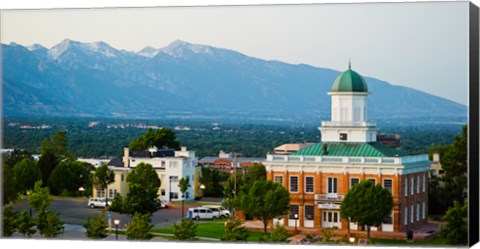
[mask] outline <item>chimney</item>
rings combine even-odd
[[[123,157],[124,167],[128,168],[130,166],[129,163],[129,149],[128,147],[124,147],[124,155]]]
[[[187,151],[187,147],[185,146],[181,146],[181,150],[182,152],[186,152]]]
[[[323,151],[323,155],[327,155],[328,154],[328,150],[327,145],[325,142],[322,146]]]

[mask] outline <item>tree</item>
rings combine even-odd
[[[95,170],[95,172],[93,175],[92,179],[93,185],[97,187],[98,188],[105,190],[106,195],[108,192],[108,185],[114,182],[115,181],[114,177],[114,173],[113,170],[109,169],[107,165],[103,164]],[[106,203],[106,210],[108,207],[108,200]]]
[[[47,210],[48,206],[51,204],[52,200],[50,197],[50,193],[48,187],[42,187],[42,182],[41,180],[36,182],[33,191],[29,191],[27,194],[29,206],[34,208],[34,210],[38,213],[40,213],[46,210]]]
[[[246,185],[247,186],[251,186],[256,181],[266,180],[266,170],[264,165],[255,163],[253,165],[247,168],[247,172],[245,176],[244,177],[244,181]]]
[[[129,173],[127,177],[128,189],[127,195],[125,199],[124,206],[124,211],[129,214],[139,213],[143,214],[150,213],[157,211],[157,207],[156,200],[158,196],[158,190],[160,186],[161,182],[156,172],[150,164],[140,163]]]
[[[16,164],[13,169],[14,180],[17,186],[17,190],[23,193],[30,189],[33,189],[35,182],[41,179],[41,174],[40,170],[37,165],[36,162],[29,158],[25,158]]]
[[[142,214],[136,212],[133,216],[133,220],[129,223],[127,224],[126,233],[127,239],[132,240],[145,240],[150,239],[154,236],[151,235],[149,231],[154,226],[150,224],[151,219],[151,215],[150,213]]]
[[[63,223],[60,219],[58,213],[52,210],[47,209],[39,213],[37,217],[37,228],[40,232],[41,235],[48,238],[52,238],[57,236],[63,233],[64,231]]]
[[[189,176],[185,176],[187,177],[182,177],[179,182],[178,185],[179,188],[182,193],[182,219],[184,216],[184,199],[186,198],[185,194],[187,191],[189,187],[191,187],[190,183],[189,182]]]
[[[154,131],[153,129],[149,128],[146,132],[136,139],[135,139],[130,143],[129,148],[133,151],[138,151],[145,150],[155,145],[157,148],[161,148],[165,147],[170,148],[179,149],[179,143],[176,139],[176,135],[174,131],[168,128],[164,128],[158,129]]]
[[[393,205],[393,200],[390,192],[382,187],[380,184],[375,185],[368,180],[365,180],[355,185],[345,196],[340,208],[340,214],[342,218],[346,219],[350,222],[357,222],[359,226],[367,226],[367,237],[370,238],[370,226],[379,226],[385,217],[391,213]]]
[[[36,229],[34,228],[35,224],[35,221],[31,218],[29,214],[26,210],[22,210],[19,214],[17,218],[17,222],[18,232],[22,234],[23,234],[24,237],[27,236],[29,237],[36,232]]]
[[[199,179],[200,182],[205,186],[204,195],[204,196],[209,197],[222,197],[224,191],[223,182],[227,180],[229,176],[229,174],[223,172],[219,172],[216,168],[211,169],[203,167],[201,169],[201,175]]]
[[[429,194],[429,204],[428,206],[430,214],[445,214],[448,208],[453,206],[454,200],[462,204],[466,197],[464,193],[467,187],[467,155],[468,127],[464,126],[462,129],[462,133],[454,136],[452,143],[445,146],[434,146],[430,147],[429,152],[431,154],[435,152],[440,153],[440,162],[444,171],[444,176],[432,176],[429,181],[428,196]]]
[[[49,149],[45,148],[41,150],[43,151],[43,152],[40,157],[38,163],[38,165],[41,171],[43,184],[44,182],[45,186],[46,186],[50,185],[48,181],[52,172],[55,168],[57,165],[57,158],[52,149]],[[47,143],[49,144],[47,140],[45,140],[43,144]],[[43,145],[42,143],[42,147],[46,147],[49,145]]]
[[[249,235],[245,227],[243,226],[242,225],[240,221],[236,220],[228,220],[226,224],[224,230],[224,234],[222,238],[220,239],[223,241],[246,241]]]
[[[248,192],[249,193],[241,193],[240,197],[240,208],[248,215],[263,221],[264,227],[264,231],[266,234],[268,222],[272,219],[276,217],[288,214],[289,210],[290,195],[288,191],[281,185],[268,180],[260,180],[255,182]]]
[[[234,198],[240,194],[237,193],[241,190],[240,186],[243,186],[243,175],[242,171],[238,171],[235,173],[230,175],[230,176],[226,182],[224,188],[224,201],[222,204],[231,211],[233,207],[237,207],[239,205],[237,200]]]
[[[5,162],[2,168],[3,171],[2,180],[3,187],[2,185],[3,193],[3,203],[5,204],[9,204],[18,200],[20,195],[18,190],[16,186],[13,170],[13,167],[8,166]]]
[[[119,194],[117,193],[114,198],[111,205],[110,204],[109,211],[116,212],[121,214],[125,213],[124,208],[124,202],[123,197]]]
[[[448,190],[449,196],[448,200],[449,204],[448,206],[452,206],[454,201],[462,203],[465,198],[464,192],[467,187],[467,158],[468,154],[467,145],[468,141],[467,126],[462,127],[462,135],[455,135],[453,143],[445,147],[442,154],[440,155],[440,159],[443,169],[445,173],[443,180],[445,183],[445,189]]]
[[[106,228],[108,228],[108,224],[105,218],[106,213],[104,209],[101,214],[96,214],[92,217],[87,217],[87,221],[83,226],[86,230],[85,234],[88,238],[101,239],[107,237],[108,235]]]
[[[197,224],[191,220],[186,218],[183,218],[180,223],[174,223],[174,237],[179,240],[195,240],[196,230],[198,226],[198,224]]]
[[[51,189],[53,194],[58,195],[60,194],[69,196],[78,194],[78,189],[85,184],[83,176],[85,173],[84,166],[81,162],[69,160],[64,160],[55,167],[50,176],[49,181]]]
[[[450,207],[444,217],[444,222],[445,220],[447,224],[441,231],[442,236],[446,237],[449,244],[456,245],[468,245],[468,206],[466,200],[462,206],[459,202],[455,201],[453,207]]]
[[[50,137],[50,141],[52,148],[54,152],[57,156],[62,156],[66,155],[68,145],[67,138],[66,139],[67,132],[65,131],[57,131],[56,134]]]
[[[2,222],[2,237],[11,237],[17,230],[17,222],[18,212],[14,211],[13,212],[13,207],[10,205],[5,205],[4,207],[3,205]]]

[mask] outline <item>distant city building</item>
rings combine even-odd
[[[320,129],[321,135],[320,142],[291,153],[287,149],[268,154],[265,163],[268,179],[281,184],[290,192],[290,212],[287,216],[274,219],[274,223],[278,222],[289,227],[308,228],[328,228],[335,227],[345,231],[349,226],[352,231],[366,229],[340,217],[340,205],[344,197],[353,186],[364,180],[369,180],[385,188],[392,193],[394,205],[391,214],[386,216],[380,226],[371,228],[372,231],[403,232],[426,223],[428,218],[428,174],[430,166],[427,155],[420,155],[412,156],[396,149],[397,145],[393,143],[388,146],[378,140],[376,124],[367,122],[367,103],[368,89],[363,77],[350,68],[338,76],[335,80],[329,93],[331,97],[331,121],[322,121]]]
[[[104,164],[108,164],[110,160],[111,159],[103,159],[85,158],[78,158],[77,161],[83,162],[91,164],[96,168]]]
[[[377,134],[377,142],[381,143],[395,149],[400,149],[400,138],[401,138],[400,134]]]
[[[287,155],[292,153],[309,146],[315,144],[313,143],[300,143],[296,144],[284,144],[275,148],[274,149],[273,153],[276,154],[282,154]]]
[[[218,157],[206,157],[202,158],[197,162],[201,165],[206,168],[214,169],[214,168],[221,172],[226,172],[224,173],[232,174],[235,170],[240,170],[245,173],[248,167],[252,167],[255,163],[262,164],[267,159],[265,158],[239,157],[235,156],[235,153],[229,152],[231,153],[225,153],[224,151],[220,151]],[[236,169],[235,168],[236,165]]]
[[[438,153],[433,153],[432,156],[432,161],[430,167],[430,175],[433,176],[439,177],[444,175],[444,171],[440,162],[440,154]]]
[[[108,198],[114,198],[115,194],[120,194],[125,197],[128,190],[128,186],[126,181],[128,173],[140,163],[151,164],[157,173],[161,183],[158,194],[160,199],[177,201],[182,199],[186,200],[192,200],[199,195],[200,189],[200,185],[198,181],[199,167],[197,167],[197,161],[194,151],[188,151],[186,147],[181,147],[181,150],[177,151],[173,149],[160,149],[153,147],[144,151],[130,151],[129,148],[124,148],[124,154],[123,158],[113,158],[108,164],[109,168],[113,170],[115,174],[115,182],[108,186],[108,193],[104,193],[102,189],[94,189],[93,194],[94,197],[104,197],[108,195]],[[191,186],[182,198],[182,194],[178,185],[180,179],[187,176],[189,177]]]

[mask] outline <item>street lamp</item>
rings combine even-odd
[[[350,237],[349,239],[351,244],[352,242],[352,245],[355,241],[355,238],[353,237]]]
[[[115,227],[115,239],[118,240],[118,227],[120,223],[120,220],[119,219],[115,219],[114,221]]]
[[[201,196],[203,197],[205,188],[206,188],[204,184],[201,184],[199,188],[200,188],[201,192]]]
[[[172,192],[171,193],[171,188],[172,176],[169,176],[169,202],[171,202]]]
[[[294,214],[295,222],[295,234],[297,234],[297,226],[298,214]]]

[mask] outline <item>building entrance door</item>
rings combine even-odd
[[[340,229],[342,228],[341,225],[340,212],[338,211],[323,211],[322,216],[322,227],[325,228],[332,227],[336,227]]]

